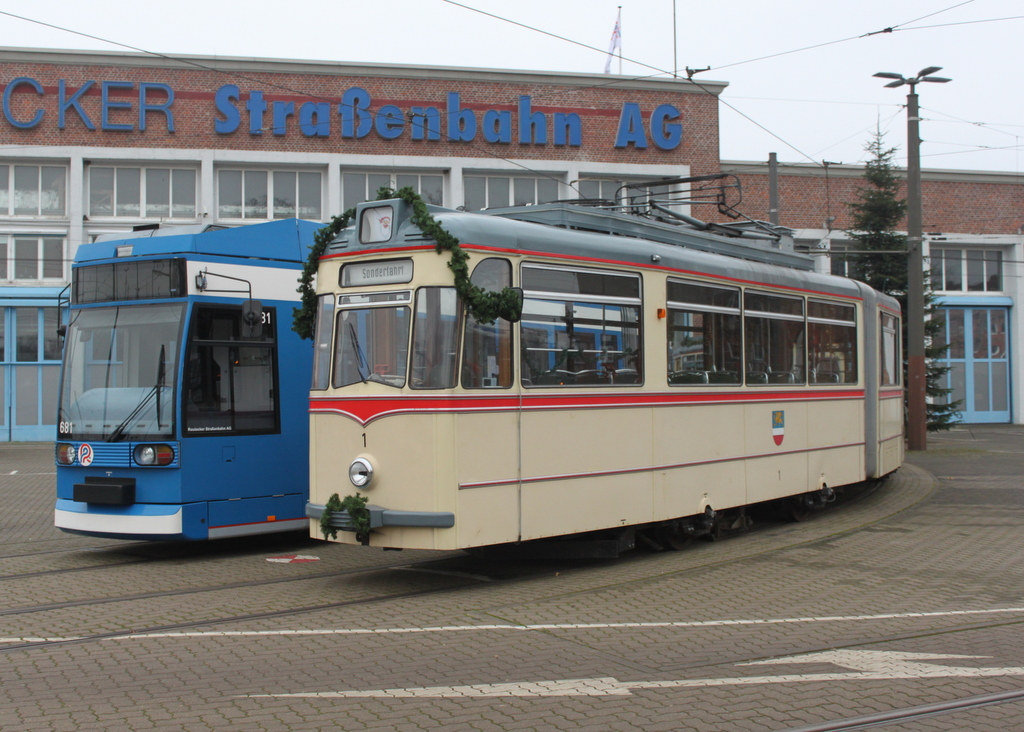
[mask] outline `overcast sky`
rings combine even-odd
[[[905,164],[907,86],[888,90],[873,74],[882,70],[911,76],[929,65],[943,68],[934,75],[952,78],[952,83],[920,83],[922,167],[1024,173],[1024,105],[1020,87],[1024,74],[1024,3],[1019,0],[776,0],[460,0],[461,6],[444,0],[327,0],[279,1],[175,0],[169,3],[142,3],[137,0],[36,0],[31,3],[0,2],[0,10],[56,26],[62,30],[0,14],[0,46],[124,51],[122,44],[161,54],[209,55],[603,73],[612,30],[621,3],[624,76],[670,75],[675,62],[679,71],[712,67],[693,78],[729,82],[720,104],[722,159],[763,162],[774,151],[781,162],[858,163],[865,161],[864,146],[879,126],[888,146],[898,148],[897,164]]]

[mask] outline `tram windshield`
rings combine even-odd
[[[60,438],[105,441],[171,439],[174,434],[174,411],[181,326],[184,319],[184,303],[103,307],[74,310],[68,327],[59,408],[58,426]]]

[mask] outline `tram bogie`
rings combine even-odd
[[[341,233],[319,262],[317,352],[325,354],[310,394],[311,533],[315,536],[331,496],[364,495],[369,530],[341,530],[335,540],[388,548],[467,549],[631,529],[659,544],[680,546],[693,536],[715,536],[746,528],[746,506],[781,500],[812,509],[834,488],[890,473],[902,463],[902,422],[896,419],[899,393],[898,304],[858,282],[810,271],[810,260],[760,247],[743,259],[730,239],[717,254],[718,237],[678,227],[673,239],[660,222],[649,232],[633,221],[630,237],[600,232],[601,216],[563,203],[489,215],[432,209],[433,214],[469,254],[472,280],[488,291],[517,287],[524,303],[518,321],[478,322],[456,295],[447,261],[409,221],[396,221],[387,234],[366,240],[361,218],[382,207],[400,215],[403,205],[385,201],[360,205],[355,225]],[[358,458],[372,466],[372,480],[363,486],[346,478]],[[556,215],[564,227],[515,219]],[[328,516],[333,525],[344,526],[350,517]]]

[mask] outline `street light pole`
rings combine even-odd
[[[907,167],[907,234],[908,256],[907,325],[908,342],[907,347],[908,369],[907,383],[908,403],[908,449],[913,450],[927,450],[927,423],[926,400],[927,378],[925,358],[923,241],[920,161],[919,110],[916,85],[921,82],[947,83],[948,78],[930,76],[942,67],[927,67],[911,78],[888,72],[875,73],[875,77],[895,79],[885,87],[894,88],[906,84],[911,87],[907,97],[908,162]]]

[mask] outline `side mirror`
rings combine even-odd
[[[242,319],[241,336],[244,338],[259,338],[262,334],[263,312],[261,301],[256,300],[247,300],[242,302]]]

